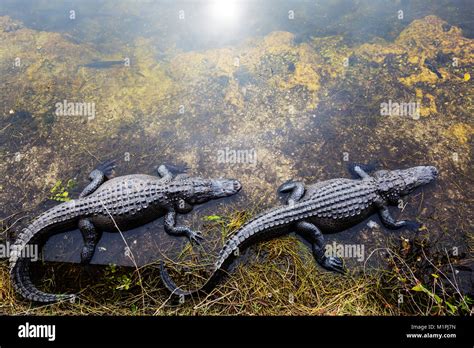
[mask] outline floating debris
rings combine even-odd
[[[380,228],[380,227],[378,223],[372,220],[369,220],[367,223],[367,225],[368,227],[373,229],[378,228],[376,229]]]

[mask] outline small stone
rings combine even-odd
[[[379,226],[375,221],[371,220],[367,223],[367,226],[370,228],[378,228]]]

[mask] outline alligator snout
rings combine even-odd
[[[416,167],[412,168],[413,172],[412,173],[414,182],[416,187],[422,185],[427,184],[436,179],[438,175],[438,171],[436,167],[432,166],[418,166],[420,167]],[[410,180],[405,180],[408,181]]]
[[[436,167],[432,166],[428,166],[429,170],[430,170],[433,177],[435,178],[437,177],[439,173]]]
[[[233,195],[240,191],[242,187],[241,183],[237,180],[231,179],[223,179],[219,180],[214,180],[212,185],[213,191],[216,195],[218,197],[224,197],[228,196]]]
[[[438,171],[436,167],[432,166],[427,166],[423,167],[420,168],[422,168],[421,175],[421,179],[427,182],[429,182],[437,178],[438,174]]]
[[[237,192],[241,190],[242,186],[240,182],[236,180],[234,180],[233,184],[233,188],[235,192]]]

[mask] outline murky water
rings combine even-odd
[[[114,157],[118,163],[116,174],[153,173],[160,163],[172,164],[194,176],[239,178],[245,189],[237,196],[200,207],[179,221],[206,231],[208,240],[220,240],[219,229],[207,229],[203,216],[227,214],[233,210],[263,210],[278,203],[276,188],[290,178],[311,182],[349,175],[346,169],[348,163],[378,161],[381,168],[394,169],[426,164],[438,166],[441,175],[436,183],[407,198],[402,212],[393,207],[395,215],[424,222],[424,233],[434,249],[455,250],[461,255],[468,255],[473,223],[472,161],[473,107],[472,69],[474,64],[474,26],[470,1],[187,1],[80,1],[3,1],[0,5],[0,157],[0,198],[4,240],[61,199],[74,198],[87,183],[88,173],[100,162]],[[187,241],[166,236],[162,219],[123,234],[140,265],[178,254]],[[394,232],[367,226],[368,221],[344,232],[326,237],[331,242],[365,245],[367,255],[375,248],[385,246],[388,235],[414,236],[409,231]],[[78,262],[83,239],[78,231],[53,236],[44,247],[45,260]],[[93,263],[130,265],[121,234],[106,232],[99,243]],[[383,104],[415,103],[409,114],[383,115]],[[58,103],[87,103],[79,114],[58,113]],[[203,246],[208,251],[217,252],[219,242]],[[371,220],[380,224],[376,215]]]

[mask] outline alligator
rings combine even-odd
[[[85,241],[81,254],[81,264],[88,265],[92,258],[97,244],[103,231],[113,232],[129,230],[164,216],[164,229],[169,235],[186,237],[192,242],[199,243],[202,238],[200,232],[196,232],[187,227],[176,225],[176,215],[190,212],[194,206],[211,200],[236,194],[241,188],[240,182],[232,179],[205,179],[181,173],[174,176],[164,164],[157,168],[158,176],[139,174],[128,175],[111,178],[115,165],[115,161],[106,161],[90,173],[90,182],[80,194],[79,198],[57,205],[43,213],[21,232],[12,246],[10,256],[10,274],[15,290],[26,299],[37,302],[51,303],[63,300],[73,301],[77,294],[51,294],[40,291],[33,284],[30,279],[29,267],[32,260],[26,256],[27,245],[37,245],[53,234],[79,228]]]
[[[160,263],[161,277],[167,289],[182,302],[187,297],[208,294],[229,271],[231,264],[243,250],[259,241],[271,239],[295,232],[311,245],[313,256],[319,265],[330,271],[341,273],[346,271],[341,258],[325,255],[325,244],[323,233],[334,233],[344,230],[361,222],[377,211],[383,225],[390,229],[410,228],[417,231],[421,225],[417,221],[396,220],[391,214],[388,205],[396,205],[401,197],[407,195],[417,188],[434,180],[439,173],[434,166],[420,166],[402,170],[378,170],[371,175],[367,174],[374,169],[361,165],[353,165],[350,170],[358,176],[357,180],[341,178],[324,181],[305,186],[303,182],[290,180],[278,188],[280,193],[288,194],[286,204],[268,210],[258,215],[245,224],[225,243],[215,263],[212,274],[204,284],[196,290],[186,291],[179,288],[171,278],[163,263]]]

